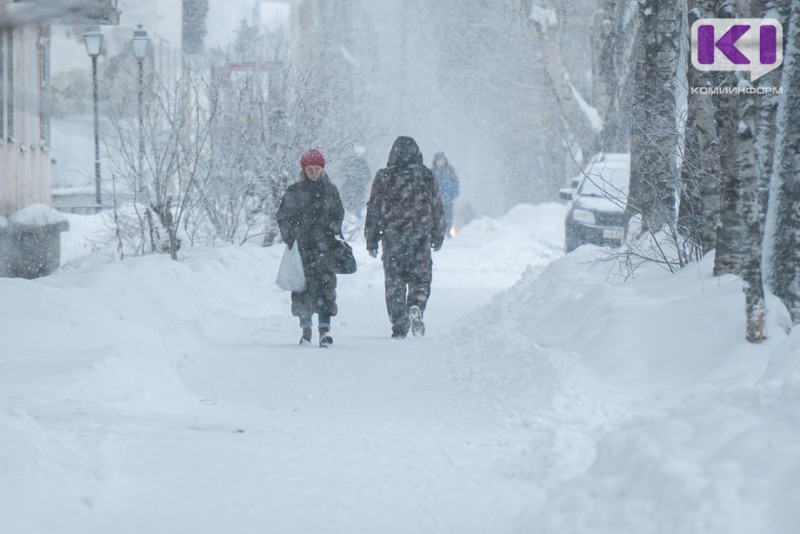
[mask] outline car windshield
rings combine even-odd
[[[629,170],[628,166],[612,164],[604,162],[593,164],[587,169],[586,174],[578,190],[578,195],[583,196],[605,197],[623,201],[627,199],[629,180]]]

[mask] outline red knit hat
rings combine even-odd
[[[325,164],[325,160],[323,154],[316,149],[310,149],[301,156],[300,163],[301,169],[305,169],[308,165],[315,165],[324,168]]]

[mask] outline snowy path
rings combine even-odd
[[[496,413],[482,398],[471,396],[451,378],[453,346],[445,334],[459,319],[517,280],[527,255],[523,254],[503,272],[485,276],[494,270],[477,251],[452,246],[436,256],[434,291],[427,315],[428,337],[391,341],[384,303],[381,264],[362,255],[359,276],[340,277],[340,314],[334,319],[334,345],[330,350],[294,346],[299,335],[295,320],[284,315],[265,321],[253,342],[235,349],[225,345],[199,348],[181,373],[191,390],[215,408],[229,433],[241,427],[245,433],[223,441],[243,440],[242,454],[229,454],[234,463],[213,478],[252,497],[251,519],[241,529],[295,532],[488,532],[518,516],[530,505],[531,482],[506,478],[496,467],[497,459],[517,437],[508,437]],[[253,324],[246,322],[230,329],[231,340],[252,337]],[[218,510],[210,510],[201,527],[225,516]],[[547,258],[534,258],[541,265]]]
[[[260,250],[238,259],[239,250],[189,251],[182,265],[165,265],[160,257],[136,260],[96,272],[68,274],[41,282],[45,294],[53,284],[76,328],[107,330],[91,348],[79,334],[67,341],[83,347],[70,352],[78,370],[39,385],[41,398],[27,394],[18,405],[35,441],[43,434],[52,448],[53,470],[83,473],[73,495],[58,495],[54,509],[64,508],[53,529],[66,532],[470,532],[512,531],[535,499],[537,485],[524,477],[509,476],[497,460],[518,450],[520,428],[508,428],[494,401],[472,393],[454,376],[454,331],[463,317],[515,283],[529,264],[542,266],[560,254],[558,230],[547,244],[533,240],[536,230],[510,233],[490,220],[476,226],[480,236],[453,240],[435,258],[433,293],[426,317],[428,335],[422,339],[389,340],[390,326],[384,309],[382,264],[359,250],[360,272],[339,279],[340,314],[333,320],[334,346],[329,350],[296,346],[300,328],[289,314],[289,298],[272,284],[280,250]],[[28,516],[19,522],[32,532],[42,525]],[[29,483],[33,492],[48,484],[47,476]],[[154,359],[175,371],[150,368]],[[19,449],[23,461],[38,461]],[[128,326],[110,325],[117,317]],[[475,240],[489,244],[475,249]]]
[[[592,250],[582,249],[561,259],[563,206],[517,207],[500,220],[475,220],[435,258],[433,295],[426,315],[427,333],[424,339],[389,340],[381,264],[356,247],[361,267],[356,275],[341,277],[333,348],[298,347],[299,327],[289,313],[289,296],[273,286],[280,248],[241,247],[187,250],[179,263],[160,256],[110,263],[83,258],[55,276],[33,281],[0,279],[0,293],[12,306],[0,307],[0,511],[9,534],[160,533],[429,533],[555,533],[792,532],[800,517],[794,473],[800,468],[797,415],[800,411],[800,336],[781,333],[781,308],[771,299],[767,343],[757,348],[744,342],[741,279],[712,276],[709,259],[670,276],[656,271],[624,284],[609,284],[603,271],[591,268]],[[74,218],[73,232],[90,220]]]

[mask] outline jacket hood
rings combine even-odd
[[[450,163],[449,162],[444,152],[437,152],[434,156],[433,161],[440,160],[444,161],[446,165]]]
[[[416,142],[413,138],[405,136],[400,136],[395,141],[390,152],[387,164],[388,167],[399,166],[408,166],[414,164],[423,165],[423,156]]]

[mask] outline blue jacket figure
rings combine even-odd
[[[460,191],[459,180],[454,168],[447,159],[444,152],[437,152],[434,157],[432,169],[434,175],[436,179],[442,202],[445,216],[446,232],[447,238],[451,237],[451,232],[453,224],[454,204],[455,199],[459,196]]]

